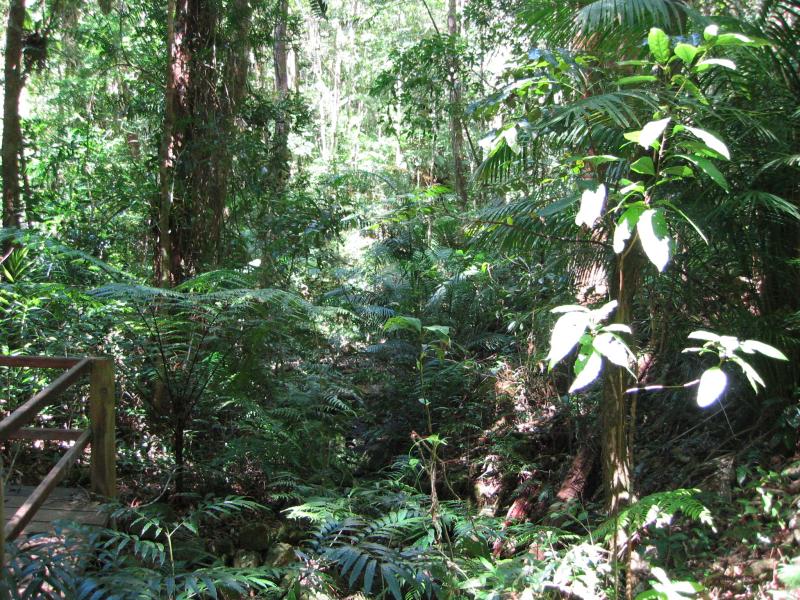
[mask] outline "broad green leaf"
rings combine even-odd
[[[550,346],[550,350],[546,358],[549,362],[549,369],[551,369],[570,352],[578,343],[588,327],[591,319],[589,312],[581,312],[575,311],[563,314],[557,321],[551,334]]]
[[[744,45],[757,45],[756,41],[740,33],[726,33],[718,35],[714,42],[714,45],[722,46],[723,45],[735,45],[739,46]]]
[[[664,31],[658,28],[651,28],[648,37],[648,45],[652,54],[659,63],[666,64],[670,57],[670,39]]]
[[[742,342],[740,346],[743,351],[749,354],[759,353],[774,359],[787,361],[789,359],[778,349],[772,346],[762,342],[754,340],[747,340]]]
[[[670,240],[666,223],[663,213],[660,209],[648,209],[643,212],[639,218],[637,224],[637,231],[645,253],[650,260],[660,272],[664,270],[669,260],[670,252],[669,248]]]
[[[651,75],[634,75],[620,78],[615,82],[619,85],[632,85],[642,83],[656,82],[659,79],[655,76]]]
[[[730,191],[730,187],[727,181],[711,160],[694,155],[686,155],[680,154],[675,156],[677,156],[685,159],[694,164],[698,167],[723,189],[727,192]]]
[[[728,59],[706,58],[695,65],[694,70],[695,72],[700,73],[704,72],[714,66],[720,66],[732,70],[736,70],[736,64],[732,61]]]
[[[620,218],[615,229],[613,239],[613,248],[615,253],[619,254],[624,250],[627,240],[631,238],[634,229],[642,213],[645,209],[643,204],[630,207],[626,210]]]
[[[394,316],[387,320],[382,329],[387,333],[403,330],[412,331],[419,334],[422,330],[421,321],[417,318],[402,316]]]
[[[576,377],[569,389],[569,393],[573,393],[587,386],[595,380],[600,373],[602,366],[602,358],[599,352],[593,350],[587,355],[583,355],[576,361],[574,369]]]
[[[689,167],[685,165],[680,166],[668,167],[660,171],[665,175],[684,178],[694,176],[694,171]]]
[[[694,127],[686,126],[687,130],[700,139],[710,148],[730,161],[730,153],[726,145],[718,138],[712,134],[704,130]]]
[[[727,375],[718,367],[712,367],[704,372],[700,379],[697,395],[697,404],[701,407],[707,407],[719,398],[727,387]]]
[[[619,161],[621,159],[619,157],[612,155],[590,155],[580,158],[583,162],[594,165],[601,165],[606,163]]]
[[[597,334],[593,342],[593,347],[610,361],[616,365],[629,369],[632,354],[625,343],[618,337],[610,333],[604,333]]]
[[[675,53],[685,64],[690,65],[694,60],[700,49],[687,43],[678,43],[674,50]]]
[[[655,175],[655,169],[653,161],[650,157],[645,156],[638,159],[633,163],[631,165],[630,169],[637,173],[651,175]]]
[[[642,128],[637,143],[645,149],[650,149],[652,145],[662,134],[671,119],[670,116],[666,118],[649,122]]]
[[[600,218],[606,197],[606,189],[604,184],[601,184],[596,191],[586,190],[582,193],[580,209],[575,219],[575,223],[579,226],[583,224],[590,228],[593,227],[594,223]]]
[[[621,324],[611,324],[602,328],[602,331],[615,332],[619,332],[624,333],[631,334],[632,332],[631,328],[627,325]]]
[[[448,337],[450,328],[446,326],[436,325],[426,326],[425,325],[424,329],[433,333],[437,334],[442,337]]]

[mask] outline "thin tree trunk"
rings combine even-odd
[[[22,61],[23,32],[25,13],[25,0],[11,0],[10,4],[6,37],[4,75],[5,79],[2,148],[3,227],[21,227],[23,223],[20,199],[19,170],[19,156],[22,146],[22,137],[19,112],[19,100],[24,83]]]
[[[461,108],[462,101],[461,94],[461,83],[458,75],[460,65],[458,55],[454,52],[451,58],[451,82],[449,94],[450,106],[450,126],[451,148],[453,159],[454,188],[457,195],[461,200],[463,205],[466,206],[468,199],[466,181],[464,170],[463,148],[464,144],[462,127]],[[448,32],[453,43],[460,34],[457,0],[449,0],[448,7]]]
[[[604,489],[609,513],[614,515],[633,500],[633,485],[632,481],[633,461],[631,442],[629,434],[629,410],[626,391],[632,382],[626,370],[613,364],[607,363],[604,370],[604,385],[601,412],[601,455]],[[630,325],[633,314],[633,302],[639,286],[643,261],[638,241],[634,241],[626,252],[619,256],[611,274],[610,289],[612,297],[617,299],[618,304],[614,317],[614,323]]]

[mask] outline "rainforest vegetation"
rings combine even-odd
[[[797,598],[800,585],[800,2],[786,0],[3,0],[2,228],[0,232],[0,356],[109,356],[115,372],[117,498],[104,498],[108,528],[59,523],[53,534],[7,543],[1,583],[3,598],[111,599],[266,598],[296,599]],[[2,482],[37,485],[69,442],[3,440]],[[60,370],[1,367],[3,417],[59,375]],[[72,388],[38,416],[38,426],[86,427],[87,384]],[[89,487],[88,452],[68,474],[66,486]]]

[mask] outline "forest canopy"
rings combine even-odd
[[[800,7],[796,0],[692,2],[685,0],[268,0],[99,0],[3,0],[2,215],[0,234],[0,357],[102,357],[114,372],[116,493],[100,493],[107,527],[60,522],[53,533],[6,541],[0,585],[4,598],[240,598],[585,598],[795,598],[800,587]],[[95,458],[71,441],[2,439],[2,486],[36,486],[69,447],[78,458],[64,485],[97,491]],[[97,430],[95,380],[71,387],[37,416],[35,427]],[[3,419],[61,374],[61,370],[1,366]]]

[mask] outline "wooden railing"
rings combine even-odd
[[[80,358],[64,357],[15,356],[0,356],[0,367],[21,367],[67,369],[63,374],[0,421],[0,440],[20,439],[75,441],[74,445],[67,451],[26,500],[0,532],[0,550],[4,541],[16,538],[29,522],[70,468],[82,454],[87,445],[91,445],[90,471],[91,475],[91,488],[94,493],[105,498],[116,498],[114,371],[112,359],[97,357]],[[90,427],[86,430],[39,428],[27,427],[42,409],[54,403],[62,392],[88,373],[90,379],[89,416]],[[4,522],[3,511],[3,490],[0,484],[0,524]]]

